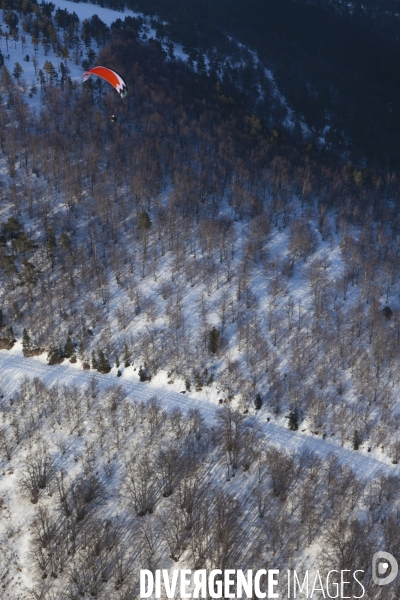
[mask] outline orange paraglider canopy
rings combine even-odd
[[[97,66],[85,72],[82,76],[82,81],[85,82],[91,75],[95,75],[100,77],[105,80],[113,86],[123,99],[127,94],[127,88],[126,84],[122,78],[114,71],[108,68],[101,66]]]

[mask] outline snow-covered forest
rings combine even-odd
[[[0,552],[2,598],[72,599],[137,599],[139,569],[261,568],[362,569],[369,598],[397,598],[398,586],[371,588],[371,555],[380,548],[399,556],[400,371],[399,182],[395,172],[355,164],[333,155],[304,130],[265,69],[251,51],[232,41],[224,50],[238,53],[239,87],[198,53],[195,61],[180,45],[158,33],[163,21],[86,4],[5,1],[2,5],[0,107]],[[130,94],[123,100],[98,79],[80,84],[81,73],[94,63],[107,65],[124,75]],[[256,105],[244,94],[249,80],[259,91]]]

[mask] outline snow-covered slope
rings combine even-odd
[[[3,471],[0,480],[0,508],[2,512],[0,535],[2,546],[0,562],[4,567],[2,582],[4,599],[23,599],[53,590],[65,593],[66,578],[71,571],[71,560],[65,573],[48,549],[48,559],[38,556],[38,536],[42,539],[41,523],[49,529],[49,541],[54,536],[52,516],[58,513],[60,502],[60,476],[41,493],[38,506],[24,498],[22,482],[26,481],[26,465],[30,457],[49,456],[56,471],[68,481],[95,468],[102,473],[103,485],[107,486],[107,501],[100,498],[101,523],[119,523],[120,536],[129,525],[131,512],[124,487],[124,472],[134,460],[138,460],[160,443],[167,449],[172,431],[162,425],[167,414],[172,424],[180,419],[189,421],[194,410],[198,410],[211,435],[217,424],[215,396],[207,397],[200,393],[182,394],[168,386],[163,376],[156,377],[149,383],[140,383],[132,366],[126,369],[118,388],[112,387],[116,382],[115,373],[104,375],[85,372],[68,363],[57,366],[48,366],[43,357],[27,359],[22,356],[21,345],[17,343],[11,351],[0,351],[0,383],[3,394],[3,418],[0,440],[5,443],[4,432],[8,429],[14,430],[18,444],[9,450],[11,455],[8,461],[2,459]],[[367,490],[377,476],[381,480],[398,472],[398,468],[388,464],[384,458],[362,452],[355,453],[324,440],[291,432],[261,415],[248,416],[251,431],[255,428],[260,441],[257,451],[259,458],[274,447],[294,457],[330,462],[335,455],[344,466],[348,465],[361,481],[357,494],[363,489]],[[241,470],[233,477],[226,479],[226,468],[215,453],[203,458],[207,487],[222,489],[232,508],[234,502],[240,501],[245,511],[242,518],[246,533],[240,550],[252,569],[252,541],[262,538],[262,524],[257,516],[254,495],[264,467],[251,467],[249,472]],[[31,405],[32,419],[28,435],[24,434],[28,414],[19,419],[21,431],[15,429],[15,418],[23,402],[37,389],[37,404],[42,390],[40,382],[61,392],[60,397],[65,399],[65,405],[58,408],[52,417],[47,408]],[[141,420],[150,423],[150,407],[147,418],[144,411],[157,397],[164,415],[153,432],[141,433],[127,418],[131,410],[142,412]],[[154,539],[154,565],[187,568],[188,553],[183,552],[182,559],[175,563],[163,557],[162,528]],[[296,568],[303,563],[308,569],[321,568],[321,546],[318,540],[304,552],[297,553]],[[136,536],[150,528],[165,515],[165,508],[158,508],[155,523],[139,517]],[[139,574],[137,565],[126,581],[131,580],[133,588],[128,586],[128,598],[132,598]],[[80,419],[68,415],[74,393],[80,404],[73,409],[80,414]],[[139,542],[138,537],[126,551],[132,559]],[[114,409],[110,409],[109,399],[116,392],[119,399]],[[39,580],[41,571],[47,580],[49,567],[55,570],[48,582]],[[76,552],[78,561],[86,554],[84,546]],[[92,584],[86,580],[82,588],[90,590]],[[83,581],[87,567],[80,564]],[[90,390],[96,390],[89,407]],[[297,492],[292,492],[292,512]],[[179,449],[180,444],[176,439],[171,443]],[[198,434],[206,435],[202,424]],[[118,437],[110,437],[111,429]],[[315,473],[311,478],[316,486]],[[171,502],[176,502],[176,491]],[[301,486],[301,477],[295,484]],[[68,389],[72,395],[68,401]],[[102,588],[108,581],[103,579]],[[105,420],[101,426],[99,419]]]
[[[82,44],[78,50],[70,51],[70,57],[62,59],[59,53],[52,48],[45,48],[40,44],[34,49],[31,35],[25,34],[23,43],[21,34],[16,40],[11,35],[7,41],[4,35],[0,35],[0,47],[5,59],[5,65],[12,74],[16,63],[22,66],[23,72],[18,80],[21,89],[25,90],[24,97],[26,102],[34,109],[39,111],[41,105],[38,73],[44,66],[46,62],[51,62],[60,75],[60,62],[63,62],[72,81],[80,84],[83,71],[82,61],[87,58]],[[309,136],[310,132],[306,124],[296,116],[277,86],[271,69],[263,66],[256,52],[249,49],[239,42],[227,36],[237,55],[234,59],[226,55],[218,70],[218,74],[222,80],[226,69],[235,70],[246,67],[247,63],[253,63],[255,69],[262,69],[267,83],[267,91],[262,82],[258,84],[260,99],[265,100],[266,93],[271,95],[271,102],[276,102],[285,116],[282,122],[283,127],[291,131],[296,123],[300,123],[305,139]],[[103,23],[109,27],[118,19],[123,20],[127,17],[137,17],[140,21],[139,37],[144,44],[150,39],[159,39],[156,31],[153,26],[154,19],[137,12],[127,9],[121,12],[87,2],[75,2],[68,0],[56,0],[53,15],[57,9],[67,10],[70,14],[74,13],[78,16],[81,26],[83,21],[97,15]],[[181,44],[167,38],[159,40],[166,56],[171,54],[176,59],[188,62],[189,54],[184,49]],[[205,54],[204,59],[206,72],[210,70],[210,58]],[[92,44],[92,49],[95,57],[99,49],[98,45]],[[62,42],[62,30],[57,30],[57,37]],[[197,61],[193,61],[193,68],[197,70]],[[213,55],[212,48],[208,54]]]
[[[148,154],[141,164],[133,122],[142,133],[146,130],[133,110],[121,127],[130,143],[125,159],[135,165],[123,178],[104,177],[88,162],[97,143],[120,148],[119,129],[100,129],[86,155],[54,145],[38,157],[34,147],[24,166],[23,152],[3,156],[1,166],[7,193],[2,194],[0,221],[5,238],[1,248],[7,256],[18,238],[7,230],[8,219],[17,216],[37,248],[22,247],[14,281],[0,293],[6,316],[20,338],[26,326],[35,345],[61,349],[71,328],[78,362],[49,366],[47,354],[24,359],[20,339],[11,350],[0,350],[0,388],[2,415],[0,426],[0,511],[0,564],[4,564],[3,598],[27,598],[74,600],[83,597],[123,600],[135,599],[138,567],[229,564],[235,566],[317,564],[324,549],[335,546],[329,534],[338,523],[352,532],[357,519],[375,535],[374,543],[387,538],[398,510],[398,414],[400,391],[398,373],[399,287],[395,275],[396,233],[341,208],[326,206],[325,189],[312,185],[318,174],[307,158],[289,179],[290,163],[271,145],[250,173],[237,154],[214,173],[225,181],[213,187],[208,152],[215,148],[225,158],[224,139],[209,144],[203,156],[190,154],[202,147],[202,140],[187,145],[188,164],[162,179],[158,172],[150,192],[146,189]],[[41,92],[29,93],[37,71],[48,61],[62,69],[54,48],[38,48],[36,65],[30,39],[6,42],[3,35],[0,43],[10,73],[18,61],[24,69],[19,85],[33,110],[40,110]],[[123,15],[100,7],[61,0],[56,6],[75,11],[81,21],[96,14],[108,25]],[[83,364],[105,348],[113,366],[109,375],[83,369]],[[73,81],[80,85],[84,49],[80,41],[75,56],[64,59]],[[177,207],[196,197],[202,185],[197,218],[183,222]],[[157,133],[163,104],[157,97],[158,107],[143,113]],[[136,484],[138,477],[152,498],[148,505],[138,507]],[[223,558],[224,532],[236,531],[235,550]],[[353,194],[364,176],[348,166],[345,175]],[[78,176],[56,161],[75,167],[86,164],[77,189],[66,198]],[[165,465],[179,468],[169,489],[165,487]],[[285,105],[270,71],[264,71],[275,98]],[[140,36],[144,44],[155,32],[145,18]],[[188,490],[201,489],[195,508],[186,504]],[[235,515],[241,518],[219,527],[215,515]],[[152,381],[139,382],[140,366],[148,367]],[[115,205],[120,212],[114,214],[112,236],[106,222]],[[48,481],[32,481],[49,464]],[[125,346],[133,365],[124,367],[121,355]],[[170,149],[185,141],[180,133],[171,138]],[[37,269],[38,279],[28,286],[29,268]],[[41,213],[47,194],[52,200],[48,214]],[[171,541],[171,523],[178,528],[178,542]],[[288,430],[288,412],[300,429]],[[26,190],[33,193],[34,209],[28,207]],[[104,542],[103,534],[110,526],[114,539]],[[101,97],[96,112],[101,122],[104,115]],[[255,411],[256,393],[265,404]],[[56,287],[70,267],[63,289]],[[388,192],[384,209],[389,211],[392,196]],[[203,548],[195,545],[207,530]],[[175,44],[175,56],[187,57]],[[50,264],[53,251],[61,264]],[[189,122],[180,128],[193,135]],[[96,277],[84,270],[93,265]],[[200,519],[194,527],[191,513]],[[206,183],[194,178],[201,172]],[[231,442],[236,430],[242,437]],[[251,132],[245,142],[252,148]]]
[[[18,390],[21,380],[27,377],[31,379],[37,377],[48,386],[60,385],[77,386],[81,389],[87,388],[90,380],[95,379],[101,390],[105,390],[112,384],[122,385],[128,399],[147,402],[151,397],[158,396],[167,412],[177,408],[185,412],[194,408],[200,410],[208,426],[212,427],[216,422],[216,411],[220,406],[218,400],[221,395],[216,389],[182,393],[185,389],[181,380],[169,386],[165,371],[153,377],[151,382],[141,383],[133,366],[127,368],[121,378],[116,379],[116,368],[109,375],[102,375],[95,372],[83,371],[80,361],[73,365],[66,361],[60,365],[48,366],[47,361],[47,353],[37,358],[28,359],[23,357],[20,342],[10,351],[0,351],[0,389],[9,399]],[[344,448],[337,444],[314,435],[307,433],[289,431],[281,419],[274,420],[272,416],[268,417],[264,412],[258,413],[252,410],[250,416],[261,428],[265,441],[293,453],[305,447],[325,458],[332,453],[336,454],[343,462],[348,464],[364,479],[368,479],[380,471],[395,474],[399,472],[400,466],[392,464],[386,455],[380,452],[369,453],[364,449],[356,453],[348,448]]]

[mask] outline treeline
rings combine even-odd
[[[191,569],[265,568],[266,563],[283,570],[295,564],[297,569],[319,569],[322,573],[332,569],[365,570],[358,576],[368,591],[371,585],[371,555],[379,542],[395,556],[399,549],[397,501],[400,479],[382,470],[365,482],[333,454],[324,460],[306,449],[290,453],[272,445],[258,427],[257,420],[232,409],[229,404],[217,410],[211,428],[198,410],[166,407],[155,396],[144,402],[127,398],[122,387],[114,385],[100,392],[96,378],[88,379],[87,388],[62,385],[47,387],[37,378],[23,380],[13,397],[2,401],[3,422],[0,429],[0,459],[3,470],[12,471],[17,485],[16,504],[3,500],[2,508],[13,516],[17,506],[23,507],[29,523],[25,531],[28,563],[24,564],[32,580],[31,595],[44,599],[77,600],[85,595],[119,600],[137,597],[140,569],[176,568],[177,563]],[[3,579],[6,590],[14,570],[11,564]],[[399,587],[389,586],[386,598],[395,598]],[[360,589],[354,581],[346,590],[357,595]]]

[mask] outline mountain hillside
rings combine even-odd
[[[397,2],[357,2],[293,0],[222,0],[217,3],[206,0],[183,0],[151,1],[136,0],[131,4],[150,14],[157,14],[167,21],[166,32],[174,39],[181,41],[186,47],[212,54],[216,49],[222,53],[226,47],[226,36],[231,36],[257,52],[264,65],[271,69],[280,90],[299,119],[305,121],[318,138],[322,136],[329,147],[348,159],[371,163],[393,169],[398,167],[400,122],[400,90],[399,86],[400,60],[399,42],[400,24]],[[268,120],[270,116],[267,106],[260,106],[259,114]],[[239,85],[233,76],[232,85]]]
[[[397,79],[386,70],[379,81],[366,77],[368,59],[372,75],[395,38],[379,10],[333,4],[295,2],[227,4],[174,3],[103,6],[59,0],[55,3],[6,0],[0,11],[0,313],[0,553],[2,598],[131,600],[138,597],[140,569],[252,569],[309,570],[312,583],[322,577],[326,597],[328,571],[356,571],[369,599],[397,599],[400,582],[380,587],[373,583],[372,555],[382,549],[399,556],[400,365],[399,184],[395,163],[396,123],[382,119],[373,125],[379,134],[368,147],[364,116],[397,90]],[[82,72],[96,64],[106,65],[122,75],[130,91],[124,99],[97,77],[81,83]],[[345,596],[360,597],[360,584],[352,577]],[[346,40],[340,51],[333,50],[339,35]],[[376,44],[366,45],[372,30]],[[395,49],[387,64],[397,63]],[[282,578],[279,594],[287,594]]]

